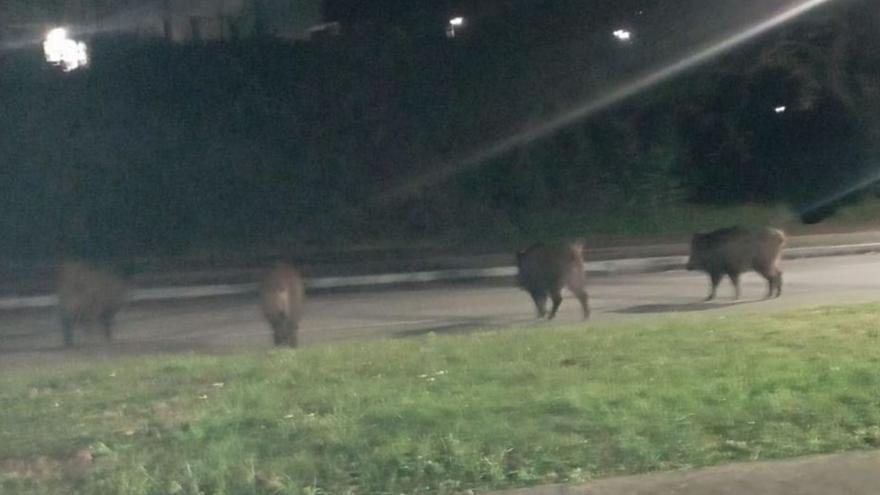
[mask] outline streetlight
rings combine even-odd
[[[613,35],[618,41],[623,42],[627,42],[631,41],[632,36],[632,32],[626,29],[618,29],[612,32]]]
[[[64,72],[68,72],[88,65],[89,60],[87,44],[79,42],[68,37],[68,31],[64,28],[59,27],[53,29],[48,32],[43,43],[44,53],[46,61],[52,65],[61,66]]]
[[[465,21],[463,17],[458,16],[452,18],[448,21],[448,25],[446,29],[446,33],[447,37],[452,38],[456,37],[456,28],[460,28],[464,26]]]

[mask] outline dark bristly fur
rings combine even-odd
[[[586,288],[586,279],[583,267],[582,243],[539,243],[517,253],[518,279],[519,285],[530,294],[535,304],[539,318],[547,315],[551,320],[555,315],[562,301],[561,289],[565,286],[577,297],[582,307],[584,319],[588,319],[590,313]],[[552,301],[552,307],[548,315],[546,309],[548,295]]]
[[[124,279],[109,269],[81,261],[67,261],[62,264],[59,276],[57,293],[61,318],[64,345],[69,348],[74,342],[73,335],[76,325],[82,325],[88,330],[97,323],[101,325],[105,337],[108,341],[112,339],[113,321],[116,315],[126,302],[127,285]]]
[[[782,272],[779,266],[786,237],[782,230],[766,227],[750,228],[734,226],[703,234],[694,234],[691,244],[691,253],[687,266],[687,270],[702,270],[710,276],[710,293],[706,300],[714,299],[720,281],[726,275],[730,278],[735,290],[735,300],[740,297],[740,274],[753,270],[762,275],[768,282],[767,298],[780,296],[782,289]]]
[[[304,296],[304,289],[300,273],[292,266],[285,263],[277,263],[265,277],[260,287],[260,302],[262,311],[273,331],[273,343],[278,346],[285,345],[295,348],[298,344],[298,329],[301,316]]]

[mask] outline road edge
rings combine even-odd
[[[518,269],[514,266],[407,272],[354,276],[319,277],[305,280],[306,287],[309,292],[318,292],[340,290],[379,290],[394,287],[440,282],[461,282],[510,278],[516,275]],[[256,291],[257,284],[253,283],[218,284],[172,287],[160,287],[136,289],[132,291],[131,298],[132,302],[172,300],[252,294]],[[628,258],[585,262],[584,267],[588,274],[596,276],[626,274],[652,273],[684,269],[688,256],[652,257]],[[793,248],[785,249],[783,259],[798,259],[819,257],[867,254],[880,252],[880,242],[858,244]],[[0,311],[54,307],[58,299],[53,295],[15,296],[0,298]]]

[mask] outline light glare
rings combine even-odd
[[[783,105],[779,106],[778,106],[774,108],[775,113],[779,114],[784,113],[787,109],[787,107]]]
[[[451,26],[458,27],[462,26],[464,22],[464,18],[462,17],[455,17],[451,19],[450,18],[449,23]]]
[[[64,72],[69,72],[87,65],[89,59],[87,45],[82,42],[78,42],[68,37],[68,33],[66,29],[62,28],[56,28],[49,31],[43,44],[45,58],[48,63],[55,65],[60,66]]]
[[[67,30],[63,28],[56,28],[49,31],[46,37],[46,41],[52,43],[58,43],[68,38]]]
[[[622,29],[618,29],[613,32],[614,37],[621,41],[627,41],[631,40],[632,34],[629,30]]]

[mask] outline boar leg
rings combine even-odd
[[[548,317],[548,319],[553,319],[555,316],[560,305],[562,301],[561,288],[555,288],[550,292],[550,296],[552,301],[552,308]]]
[[[776,281],[776,277],[772,274],[762,273],[762,276],[767,280],[768,286],[768,290],[765,299],[769,299],[773,297],[775,291]]]
[[[530,293],[535,305],[538,317],[539,318],[543,318],[546,314],[546,310],[547,292],[540,290],[531,290]]]
[[[288,346],[294,348],[298,347],[298,324],[292,321],[288,320],[287,325],[287,342],[286,342]]]
[[[704,301],[709,301],[713,300],[716,296],[717,288],[722,278],[722,274],[715,272],[709,272],[710,282],[710,293]]]
[[[73,337],[75,323],[75,319],[68,316],[62,316],[62,330],[64,346],[69,348],[73,346],[74,342],[74,335]]]
[[[102,312],[99,318],[104,334],[106,340],[108,341],[112,340],[113,332],[113,318],[114,316],[112,312]]]
[[[568,288],[577,298],[582,306],[583,318],[585,320],[589,319],[590,313],[588,299],[588,295],[585,289],[585,277],[581,268],[574,271],[569,276],[566,284]]]
[[[768,282],[768,290],[766,298],[778,297],[781,295],[782,277],[782,272],[773,266],[772,266],[768,268],[762,267],[757,270]]]
[[[572,291],[579,301],[582,307],[583,315],[583,319],[585,320],[589,319],[590,313],[588,298],[587,292],[581,287],[578,287],[571,289]]]
[[[270,324],[272,328],[273,338],[273,344],[277,346],[284,343],[284,323],[283,318],[275,317],[270,320]]]
[[[735,291],[734,300],[738,300],[741,296],[740,277],[740,273],[732,271],[729,271],[727,274],[731,281],[733,285]]]
[[[768,291],[767,298],[775,297],[779,297],[781,295],[782,287],[782,272],[778,270],[766,276],[768,283]]]

